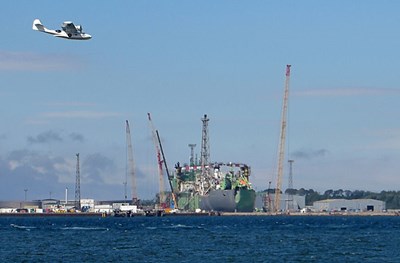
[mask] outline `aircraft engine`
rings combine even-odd
[[[81,25],[77,25],[76,27],[77,31],[81,32],[82,34],[83,29]]]

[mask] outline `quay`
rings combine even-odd
[[[0,217],[179,217],[188,216],[192,217],[203,216],[272,216],[400,216],[400,211],[376,212],[316,212],[302,213],[298,212],[288,213],[279,213],[257,212],[183,212],[169,213],[157,211],[148,211],[144,213],[118,214],[112,214],[92,212],[84,212],[78,213],[74,212],[56,213],[0,213]]]

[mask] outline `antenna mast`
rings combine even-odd
[[[200,188],[200,194],[203,194],[202,195],[207,193],[210,187],[210,180],[209,167],[210,149],[209,142],[208,125],[209,119],[205,113],[204,118],[201,119],[203,123],[202,128],[202,132],[201,153],[201,162],[200,160],[201,166]]]
[[[282,185],[283,169],[284,155],[285,145],[286,133],[287,119],[288,97],[289,93],[290,75],[290,69],[291,65],[286,65],[286,76],[284,93],[282,110],[281,121],[280,139],[279,146],[278,170],[275,194],[275,200],[274,211],[277,212],[280,210],[281,192]]]
[[[76,154],[77,159],[76,164],[76,176],[75,193],[75,206],[77,210],[80,210],[81,208],[81,201],[80,184],[80,170],[79,157],[79,153]]]

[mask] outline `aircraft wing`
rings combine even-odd
[[[68,22],[64,22],[62,27],[64,31],[68,34],[77,34],[78,32],[75,26],[72,22],[66,21]]]

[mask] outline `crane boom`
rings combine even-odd
[[[155,151],[156,151],[158,167],[159,179],[159,196],[160,206],[163,206],[164,202],[165,202],[164,189],[163,166],[163,160],[162,160],[160,148],[158,144],[156,131],[153,123],[151,117],[150,113],[146,113],[148,114],[148,118],[152,134],[153,142],[155,146]]]
[[[136,180],[134,170],[133,148],[132,145],[130,129],[128,120],[126,120],[126,138],[127,146],[128,164],[128,168],[129,174],[131,178],[131,182],[132,200],[133,204],[138,204],[138,200],[136,188]]]
[[[163,158],[163,162],[166,170],[168,180],[171,190],[171,192],[174,204],[174,208],[177,209],[178,209],[178,205],[176,197],[173,186],[172,185],[170,178],[169,170],[168,169],[167,164],[163,150],[160,138],[158,131],[158,130],[155,131],[156,133],[159,144],[161,153]]]
[[[274,211],[276,212],[280,210],[280,201],[282,184],[284,156],[285,144],[286,135],[287,117],[288,99],[289,91],[290,73],[290,69],[291,65],[286,65],[286,75],[284,93],[282,109],[281,121],[280,140],[279,142],[278,165],[277,182],[276,182]]]

